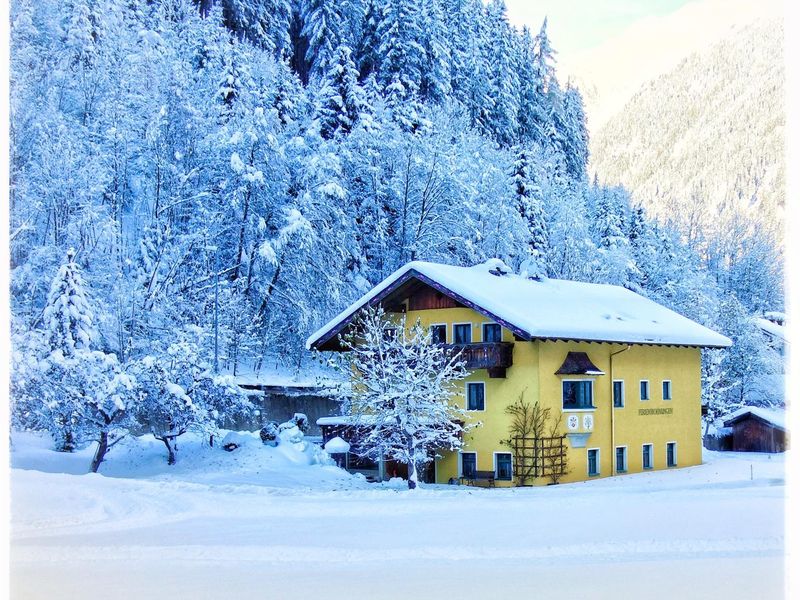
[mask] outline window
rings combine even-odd
[[[588,449],[587,453],[588,465],[588,476],[594,476],[599,475],[599,449]]]
[[[667,455],[667,467],[673,467],[677,466],[677,446],[676,442],[669,442],[666,447]]]
[[[613,383],[613,407],[618,408],[624,407],[624,382],[621,380],[615,380]]]
[[[512,455],[509,453],[495,453],[495,480],[501,480],[512,481]]]
[[[652,454],[653,450],[653,444],[644,444],[642,447],[642,469],[644,470],[653,469],[653,458]]]
[[[461,477],[474,478],[475,476],[477,464],[477,455],[473,452],[461,453]]]
[[[485,384],[482,382],[471,382],[467,384],[467,410],[476,410],[481,411],[485,410]]]
[[[446,325],[442,324],[436,324],[430,326],[431,332],[432,343],[437,344],[446,344]]]
[[[592,391],[593,388],[591,380],[567,380],[562,382],[562,389],[563,409],[579,409],[594,408],[593,404]]]
[[[487,323],[483,325],[483,342],[501,342],[501,328],[499,324]]]
[[[627,471],[627,447],[616,447],[616,453],[615,457],[616,461],[616,472],[623,473]]]
[[[466,324],[453,324],[453,344],[467,344],[471,343],[472,324],[468,323]]]
[[[665,379],[662,383],[662,400],[672,400],[671,389],[671,381]]]
[[[640,380],[640,400],[645,401],[650,399],[649,386],[649,380]]]

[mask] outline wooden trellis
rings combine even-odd
[[[511,439],[514,459],[514,473],[519,485],[532,485],[535,478],[548,478],[553,482],[557,482],[559,478],[567,474],[567,456],[566,435],[554,437],[516,437]]]

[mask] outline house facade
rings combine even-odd
[[[415,261],[400,269],[310,337],[307,346],[324,351],[339,351],[338,338],[361,308],[380,303],[388,313],[405,314],[407,326],[418,321],[431,330],[434,343],[445,344],[460,352],[471,374],[460,385],[461,398],[472,423],[481,423],[466,434],[461,452],[441,452],[434,464],[432,477],[438,484],[473,479],[476,472],[493,474],[494,486],[539,485],[555,482],[573,482],[620,474],[696,465],[701,463],[700,357],[702,347],[727,347],[730,340],[645,298],[621,287],[554,280],[534,280],[512,273],[498,260],[468,268]],[[550,411],[541,433],[521,440],[507,408],[519,400]]]

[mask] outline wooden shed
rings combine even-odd
[[[770,409],[758,407],[743,407],[725,418],[724,426],[732,429],[732,450],[744,452],[766,452],[773,453],[786,451],[788,445],[788,434],[785,424],[785,411],[781,409]]]

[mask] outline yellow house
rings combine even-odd
[[[436,460],[430,478],[437,483],[484,480],[493,485],[542,485],[554,482],[571,482],[615,475],[701,464],[701,347],[720,348],[730,346],[731,340],[648,299],[622,287],[551,279],[532,279],[513,273],[499,261],[493,260],[470,268],[418,261],[405,265],[311,336],[306,346],[320,350],[339,351],[338,338],[361,307],[380,304],[387,313],[405,313],[407,325],[419,321],[432,330],[434,342],[454,346],[461,351],[471,373],[464,383],[462,400],[471,420],[482,424],[466,433],[462,452],[445,452]],[[538,434],[522,436],[507,408],[520,401],[550,412]],[[320,425],[340,423],[334,416]]]

